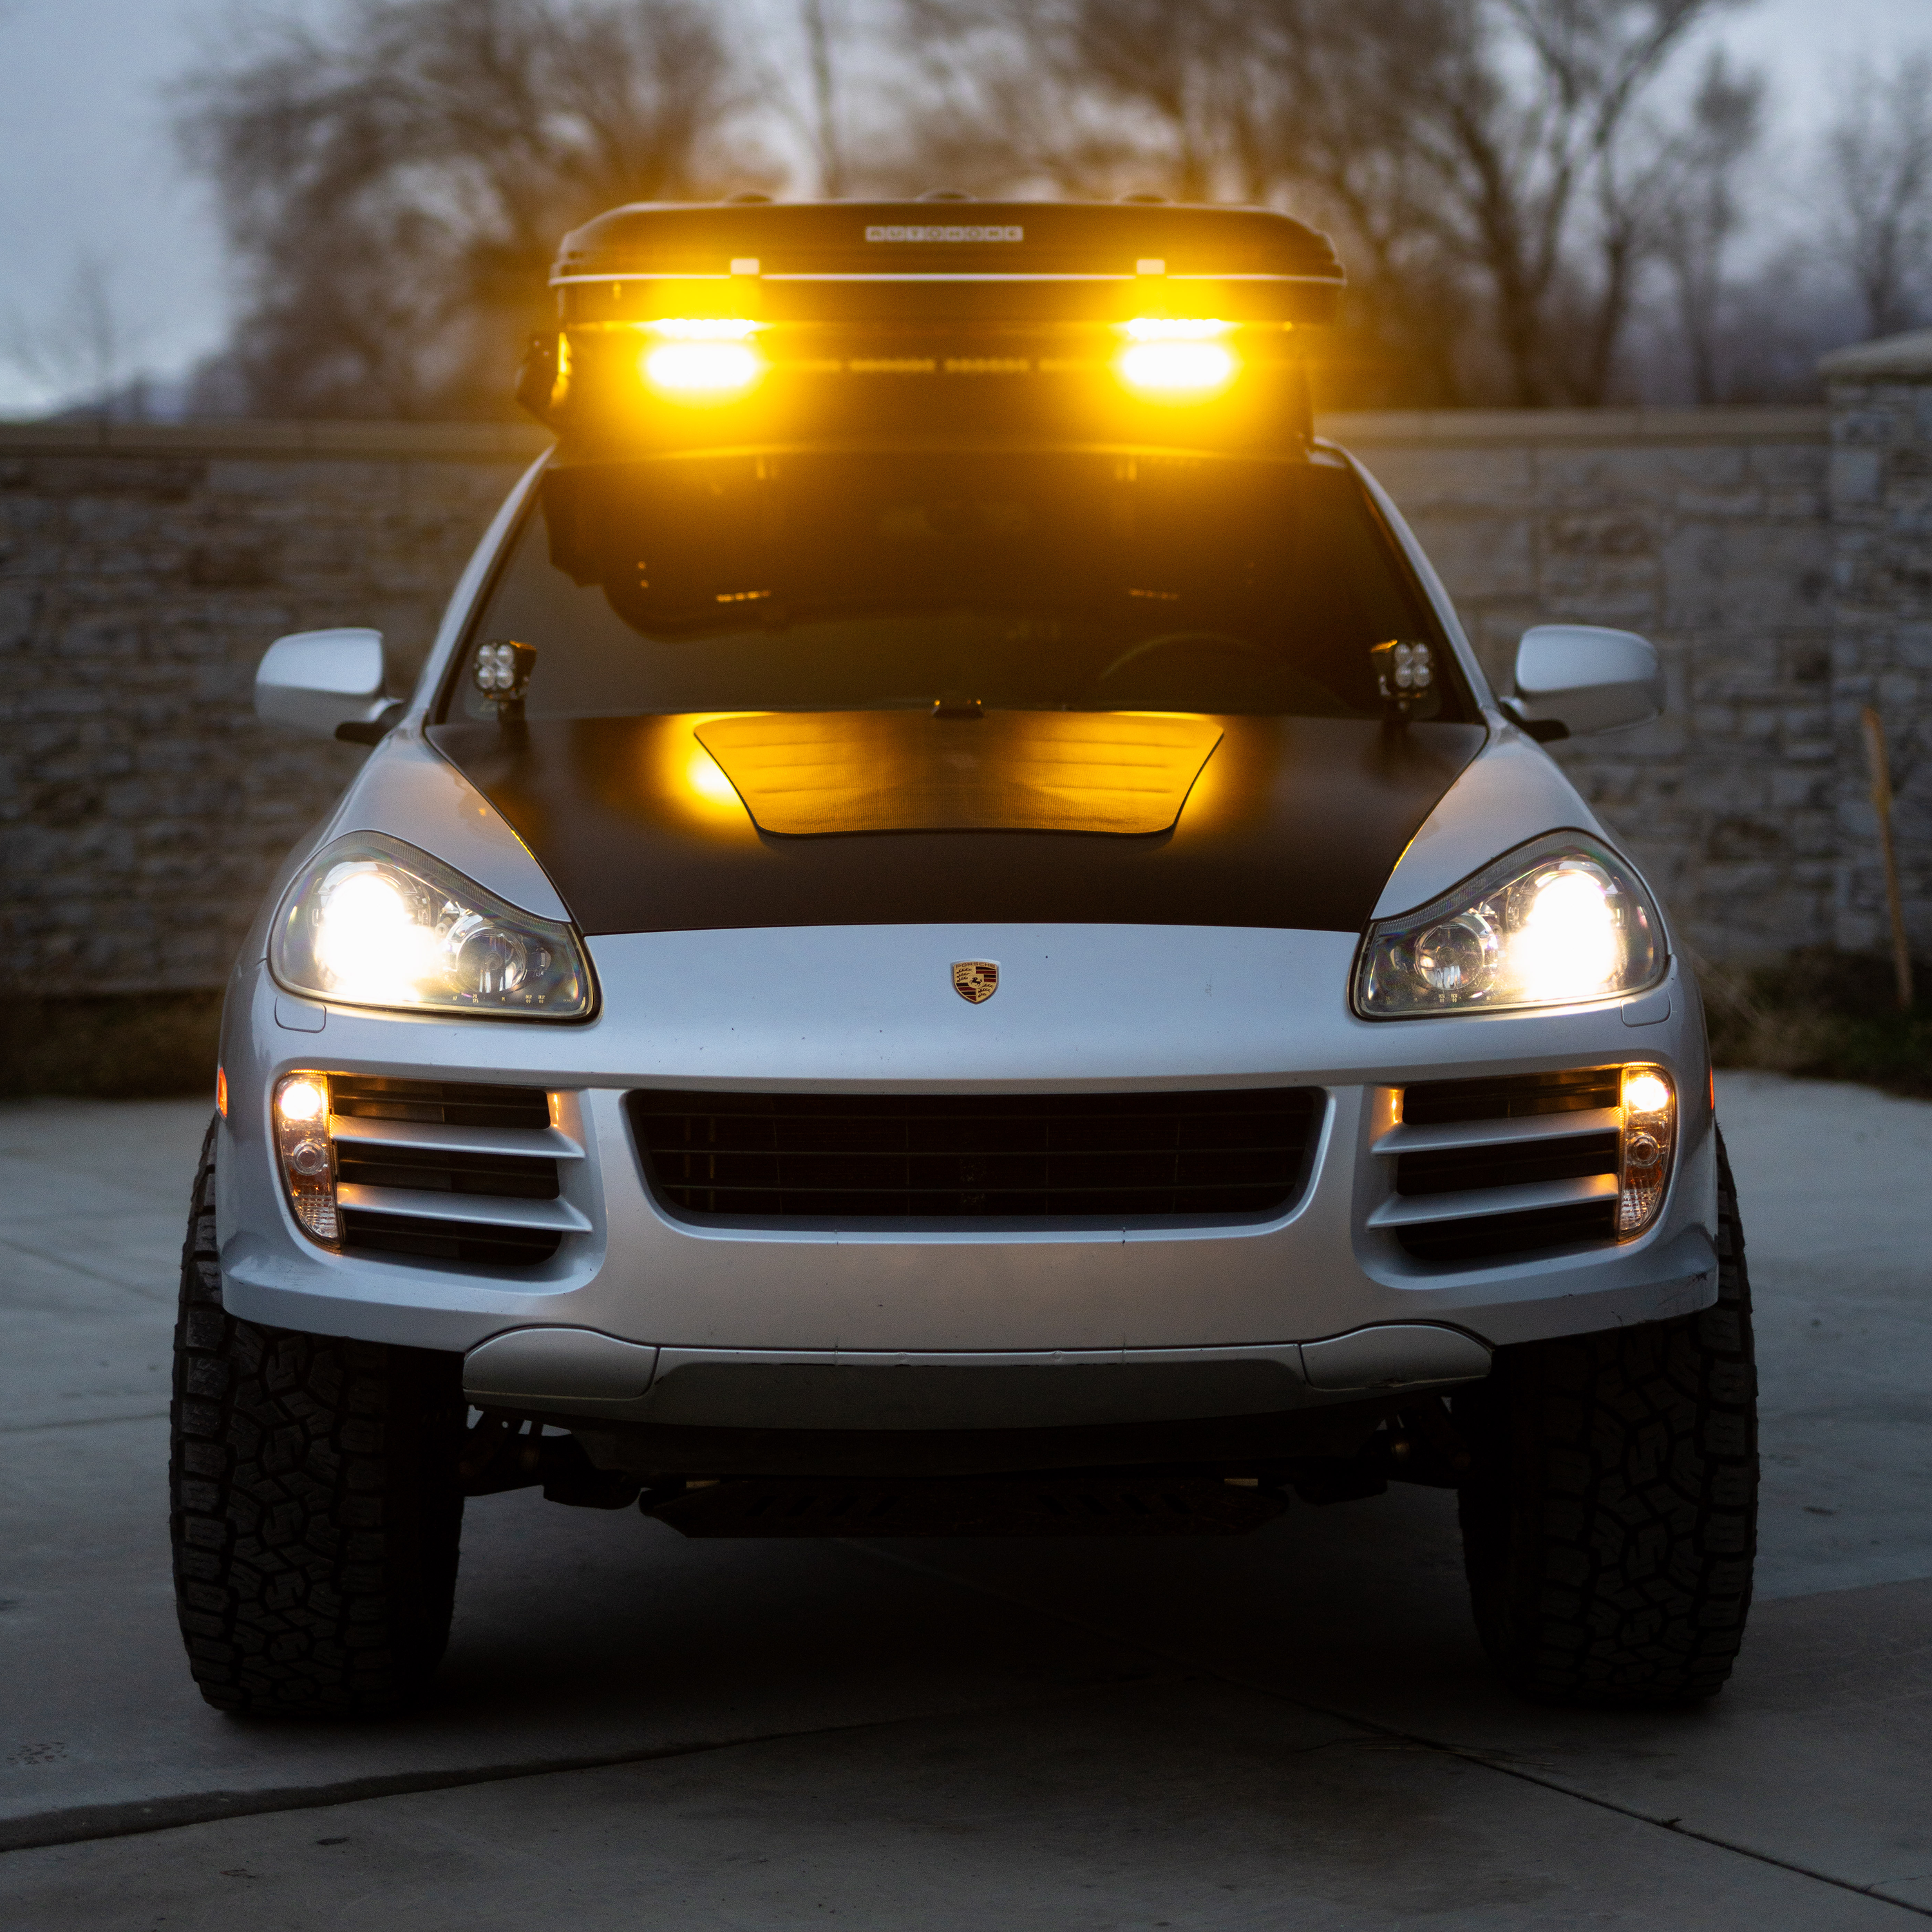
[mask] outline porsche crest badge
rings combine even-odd
[[[976,1005],[987,1000],[998,988],[1000,969],[997,962],[980,960],[954,962],[952,966],[952,983],[961,998]]]

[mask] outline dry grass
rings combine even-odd
[[[1760,1069],[1803,1076],[1857,1082],[1913,1097],[1932,1098],[1932,965],[1916,969],[1920,998],[1910,1012],[1899,1010],[1890,959],[1816,950],[1796,952],[1778,963],[1746,968],[1700,964],[1699,977],[1707,1010],[1714,1058],[1719,1066]]]

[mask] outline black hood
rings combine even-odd
[[[580,928],[588,934],[801,926],[936,923],[1142,923],[1361,931],[1402,851],[1486,739],[1481,724],[1422,723],[1396,730],[1360,719],[1226,716],[1209,720],[1222,734],[1172,829],[1149,834],[1024,830],[830,832],[794,836],[760,831],[730,792],[694,736],[703,718],[681,716],[436,725],[428,736],[494,805],[548,873]]]

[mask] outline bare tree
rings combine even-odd
[[[1666,270],[1694,400],[1708,405],[1724,400],[1720,344],[1726,288],[1727,254],[1743,220],[1736,176],[1760,137],[1765,88],[1760,74],[1735,72],[1720,50],[1708,58],[1687,127],[1658,143],[1658,166],[1668,185],[1660,227],[1659,253]]]
[[[1921,52],[1905,56],[1888,74],[1863,64],[1841,90],[1838,115],[1826,140],[1832,193],[1832,249],[1850,275],[1862,303],[1868,334],[1874,338],[1905,330],[1917,319],[1924,281],[1932,267],[1932,53]]]
[[[133,365],[139,344],[115,297],[109,266],[98,256],[84,254],[76,262],[64,296],[54,314],[38,321],[10,307],[0,325],[0,355],[51,405],[65,404],[72,414],[138,418],[143,415],[145,381]]]
[[[1086,195],[1157,190],[1189,201],[1230,195],[1258,200],[1270,186],[1261,133],[1278,80],[1270,33],[1275,0],[902,0],[902,40],[926,81],[926,92],[908,130],[904,177],[987,192],[1042,190]]]
[[[1510,400],[1521,404],[1605,400],[1651,232],[1654,183],[1630,152],[1640,106],[1690,28],[1730,0],[1462,0],[1470,30],[1433,70],[1418,76],[1419,134],[1441,185],[1443,218],[1464,259],[1486,286]]]
[[[260,15],[239,52],[196,77],[183,92],[181,125],[188,155],[214,182],[245,293],[232,352],[243,393],[256,410],[298,414],[496,414],[505,409],[518,341],[548,310],[544,273],[561,232],[602,209],[629,200],[688,197],[730,179],[717,136],[746,100],[713,20],[697,0],[356,0],[335,32]]]
[[[800,0],[800,23],[806,44],[812,86],[812,135],[818,166],[820,193],[830,197],[841,196],[847,192],[848,175],[837,95],[834,47],[836,29],[829,15],[828,0]]]
[[[1660,190],[1644,110],[1656,82],[1694,27],[1733,0],[905,0],[908,38],[922,58],[935,101],[914,149],[928,166],[947,164],[966,186],[1031,184],[1089,192],[1154,187],[1183,198],[1276,199],[1334,226],[1366,283],[1355,317],[1442,400],[1461,400],[1471,386],[1520,404],[1604,400],[1644,266],[1657,246]],[[1480,316],[1494,352],[1492,376],[1463,321]]]

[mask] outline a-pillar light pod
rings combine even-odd
[[[1676,1097],[1671,1078],[1660,1066],[1634,1064],[1624,1067],[1622,1076],[1618,1232],[1625,1240],[1644,1232],[1653,1223],[1661,1207],[1670,1179],[1676,1126]]]
[[[328,1076],[325,1073],[303,1071],[284,1076],[276,1085],[274,1107],[277,1150],[291,1208],[298,1223],[314,1239],[333,1245],[340,1237]]]
[[[646,344],[640,356],[639,370],[647,387],[664,399],[686,403],[722,402],[736,400],[749,393],[764,377],[769,367],[756,342],[760,323],[741,318],[669,318],[646,325]]]

